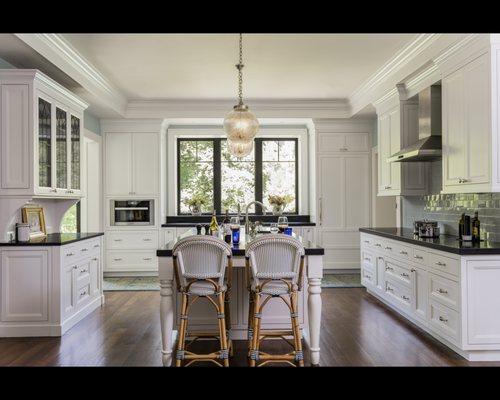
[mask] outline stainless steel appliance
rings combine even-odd
[[[143,226],[154,225],[154,200],[150,199],[146,200],[137,200],[110,200],[110,204],[111,226]]]
[[[408,162],[431,161],[440,159],[442,155],[442,121],[441,98],[441,86],[437,85],[433,85],[418,94],[419,107],[419,140],[415,143],[409,145],[387,159],[388,162]]]
[[[440,233],[440,229],[437,221],[420,220],[422,221],[414,221],[414,234],[422,238],[430,238],[439,237]]]

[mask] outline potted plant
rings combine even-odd
[[[197,216],[201,215],[202,211],[202,206],[206,204],[206,199],[199,195],[195,195],[190,199],[185,200],[185,203],[189,208],[193,216]]]
[[[272,208],[273,215],[282,215],[283,212],[287,204],[291,202],[293,199],[293,197],[289,195],[269,195],[268,200]]]

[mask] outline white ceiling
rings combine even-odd
[[[238,57],[238,34],[63,34],[73,47],[123,92],[128,99],[225,99],[235,97],[237,81],[235,65]],[[346,98],[400,49],[414,38],[415,34],[246,34],[244,38],[244,97],[262,99],[335,99]]]

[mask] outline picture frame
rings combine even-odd
[[[35,206],[28,206],[22,208],[22,223],[28,223],[30,227],[30,239],[37,239],[44,238],[47,236],[44,211],[43,207]]]

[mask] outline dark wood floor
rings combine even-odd
[[[106,292],[106,305],[94,312],[70,330],[61,338],[0,338],[0,366],[7,366],[161,366],[161,344],[159,320],[159,292]],[[323,317],[321,335],[321,366],[454,366],[477,365],[500,365],[500,363],[470,363],[438,342],[428,335],[390,310],[362,289],[323,289]],[[236,355],[231,361],[232,365],[246,366],[245,342],[236,342]],[[269,351],[281,351],[281,344],[274,342],[267,347]]]

